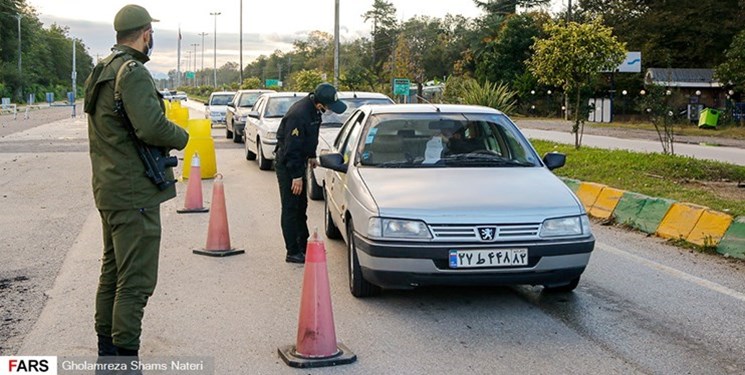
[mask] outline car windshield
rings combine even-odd
[[[537,156],[515,125],[503,114],[385,114],[372,116],[358,148],[361,165],[382,168],[460,167],[531,167],[540,166]]]
[[[253,106],[256,102],[261,94],[262,93],[242,93],[240,99],[238,106],[241,107],[253,107]]]
[[[293,96],[291,97],[273,97],[268,100],[265,108],[264,115],[265,118],[282,118],[292,105],[303,97],[299,96]]]
[[[364,105],[370,104],[373,105],[379,105],[392,104],[391,100],[387,98],[340,98],[340,101],[344,102],[347,106],[347,110],[341,114],[337,114],[331,111],[326,111],[322,116],[322,127],[341,127],[356,109]]]
[[[223,106],[228,104],[233,98],[234,94],[219,94],[221,95],[216,95],[212,96],[212,97],[209,104],[215,106],[220,105],[218,106]]]

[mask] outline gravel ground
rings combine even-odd
[[[24,120],[25,112],[25,108],[18,112],[15,119],[13,114],[3,113],[0,117],[0,138],[4,138],[7,135],[32,128],[41,125],[71,117],[72,111],[72,107],[52,107],[44,106],[29,111],[29,118]],[[78,115],[82,115],[82,105],[78,103],[77,108]]]
[[[658,141],[659,139],[655,131],[640,129],[617,128],[603,127],[593,127],[586,123],[584,130],[584,134],[604,136],[628,139],[640,139]],[[546,119],[518,118],[514,121],[522,128],[571,132],[572,122],[555,119]],[[676,142],[690,144],[703,144],[741,148],[745,148],[745,140],[730,139],[712,136],[688,136],[676,135]]]

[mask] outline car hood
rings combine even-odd
[[[236,109],[236,113],[240,116],[246,116],[254,109],[251,107],[237,107]]]
[[[431,224],[441,223],[466,224],[513,222],[532,223],[542,222],[545,218],[575,215],[585,212],[576,197],[565,184],[545,168],[418,168],[414,169],[360,168],[359,173],[377,205],[381,216],[401,218],[419,218]]]
[[[225,105],[213,105],[209,106],[209,111],[212,112],[226,113],[227,111],[227,106]]]

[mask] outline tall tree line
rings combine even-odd
[[[41,23],[34,8],[27,4],[26,0],[0,0],[0,97],[12,97],[17,102],[26,101],[29,94],[34,94],[36,102],[44,100],[45,92],[54,92],[56,99],[62,98],[66,92],[71,91],[72,53],[73,41],[67,28],[54,24],[47,28]],[[83,42],[77,38],[75,45],[78,86],[76,90],[80,95],[83,81],[91,71],[93,66],[93,58],[89,55]],[[21,71],[18,67],[19,37],[18,32],[18,18],[20,14],[20,29]]]

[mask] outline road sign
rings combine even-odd
[[[396,95],[409,96],[410,92],[410,86],[411,84],[409,79],[393,79],[393,95]]]
[[[195,77],[195,72],[191,71],[187,71],[186,73],[185,71],[185,78],[190,79],[194,79]]]
[[[279,87],[280,85],[280,83],[278,79],[266,79],[265,82],[265,87]]]
[[[617,67],[616,71],[622,73],[637,73],[641,72],[641,65],[642,67],[641,58],[641,52],[627,52],[625,60]]]

